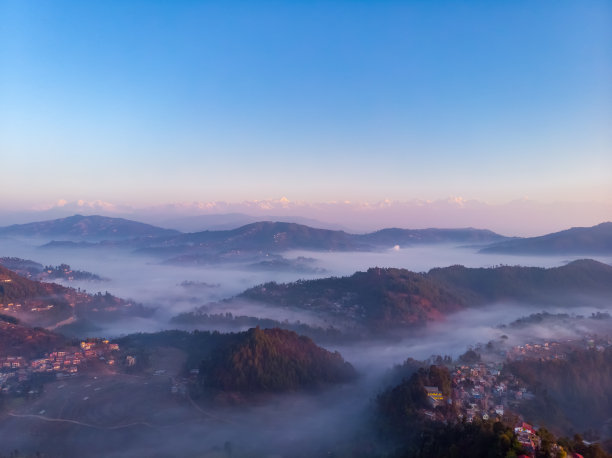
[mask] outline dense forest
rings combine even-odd
[[[604,349],[577,350],[568,354],[567,358],[541,361],[535,360],[514,361],[507,364],[505,370],[524,381],[533,391],[536,396],[533,401],[522,405],[522,413],[535,421],[545,425],[559,433],[571,434],[575,431],[586,431],[591,430],[596,437],[601,433],[605,423],[612,421],[612,346]],[[606,433],[612,438],[612,430]]]
[[[0,356],[23,356],[28,358],[39,357],[52,349],[65,344],[66,340],[63,336],[45,330],[40,328],[32,328],[22,325],[13,317],[0,315]]]
[[[415,424],[420,424],[423,419],[420,415],[420,411],[431,407],[424,386],[434,386],[439,388],[441,393],[447,400],[451,393],[451,378],[448,369],[443,366],[432,365],[427,368],[420,368],[410,376],[397,385],[389,388],[380,394],[377,398],[377,404],[383,422],[392,433],[400,434],[404,431],[414,428]],[[452,414],[452,408],[446,404],[438,407],[443,416],[450,418]]]
[[[451,288],[454,292],[476,304],[490,302],[507,300],[520,301],[538,301],[544,303],[566,303],[575,304],[577,298],[612,293],[612,266],[588,259],[571,262],[561,267],[553,268],[510,266],[501,266],[494,268],[469,268],[457,265],[445,268],[433,268],[425,275],[430,279]]]
[[[187,332],[183,331],[166,331],[150,334],[135,334],[115,340],[125,352],[140,355],[139,360],[147,361],[147,354],[157,347],[164,346],[177,348],[186,353],[185,373],[194,368],[199,368],[199,378],[194,390],[194,395],[202,395],[220,390],[247,393],[293,391],[307,389],[315,389],[331,384],[348,382],[354,379],[357,375],[353,367],[343,359],[339,352],[332,353],[318,346],[309,338],[290,331],[276,328],[270,329],[253,328],[247,331],[238,333],[225,333],[202,331]]]
[[[558,268],[545,268],[510,266],[501,266],[494,268],[468,268],[460,266],[433,269],[427,273],[415,273],[404,269],[388,268],[371,268],[364,272],[358,272],[348,277],[335,277],[282,284],[271,282],[244,291],[236,300],[247,299],[283,307],[295,307],[308,310],[325,317],[338,327],[359,329],[376,334],[388,333],[394,329],[413,326],[440,319],[446,315],[470,307],[475,307],[502,301],[536,301],[558,305],[597,302],[612,292],[612,267],[592,260],[579,260]]]
[[[45,283],[27,279],[4,267],[0,266],[0,303],[6,304],[12,302],[43,298],[51,296],[60,297],[68,295],[73,292],[73,290],[51,283]]]
[[[348,277],[303,281],[287,284],[268,283],[248,290],[241,294],[240,298],[260,301],[280,306],[298,306],[336,319],[348,326],[362,326],[375,333],[388,332],[390,329],[419,324],[429,320],[439,319],[446,314],[459,310],[465,305],[462,299],[447,288],[439,285],[419,274],[402,269],[392,269],[372,268],[365,272],[358,272]]]
[[[273,392],[292,391],[304,389],[315,389],[327,384],[348,382],[356,377],[356,373],[352,366],[343,359],[339,353],[332,353],[318,346],[310,339],[287,330],[254,328],[244,333],[234,334],[233,341],[214,351],[200,366],[201,383],[204,388],[246,392]]]

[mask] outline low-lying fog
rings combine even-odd
[[[409,357],[419,360],[425,360],[433,355],[450,356],[456,358],[475,345],[503,339],[505,346],[513,346],[542,340],[553,340],[574,339],[586,333],[612,333],[609,320],[576,319],[570,326],[557,323],[532,324],[519,327],[507,327],[511,323],[520,318],[542,312],[567,314],[571,317],[589,317],[594,313],[611,310],[577,305],[573,308],[509,303],[486,306],[481,308],[462,311],[447,317],[446,321],[432,323],[418,332],[407,334],[402,340],[391,342],[360,342],[334,348],[361,371],[380,373],[396,364],[400,364]]]
[[[250,287],[269,281],[284,282],[333,276],[344,276],[376,266],[405,268],[417,272],[425,272],[432,268],[460,264],[470,267],[490,267],[502,264],[547,267],[560,266],[582,256],[524,256],[478,253],[478,248],[447,245],[428,245],[390,249],[379,252],[315,252],[299,251],[287,252],[283,256],[289,260],[302,256],[316,259],[316,267],[325,269],[325,273],[309,274],[292,271],[256,271],[244,264],[232,263],[191,266],[179,266],[164,264],[159,259],[138,255],[118,250],[84,249],[44,249],[39,247],[44,241],[34,241],[10,239],[0,239],[0,256],[13,256],[33,260],[44,265],[56,265],[67,263],[75,270],[88,271],[110,280],[102,282],[77,281],[63,282],[65,286],[79,287],[92,293],[107,291],[119,297],[133,300],[158,309],[151,319],[131,319],[103,330],[110,337],[131,332],[160,330],[172,327],[168,322],[171,317],[199,306],[220,301],[233,296]],[[231,305],[220,303],[208,308],[207,313],[230,313],[278,320],[299,321],[316,325],[325,325],[319,319],[304,312],[287,310],[246,303]],[[602,256],[595,259],[612,265],[612,257]],[[505,310],[506,317],[514,316],[512,312]],[[194,282],[187,285],[183,282]]]
[[[308,455],[322,455],[340,443],[354,441],[362,427],[367,430],[365,412],[383,387],[381,381],[390,368],[408,358],[425,359],[436,354],[457,357],[475,344],[504,339],[508,346],[536,339],[577,337],[582,331],[599,332],[598,326],[610,324],[587,319],[577,321],[575,327],[550,323],[500,328],[521,317],[540,312],[578,314],[588,317],[597,309],[578,305],[574,309],[547,307],[539,305],[496,304],[454,314],[442,322],[432,324],[393,342],[360,342],[326,348],[339,351],[361,374],[359,381],[350,386],[333,389],[322,395],[289,395],[276,398],[270,403],[244,409],[226,408],[215,412],[218,420],[194,420],[153,431],[146,428],[131,432],[129,442],[122,432],[73,430],[70,434],[75,450],[86,449],[88,440],[97,441],[102,435],[122,441],[122,447],[107,449],[106,456],[151,456],[177,453],[185,457],[191,453],[212,452],[211,456],[240,456],[243,452],[261,449],[263,453],[291,454],[290,450],[299,450]],[[23,241],[0,240],[0,255],[30,259],[45,265],[70,264],[73,269],[89,271],[111,280],[104,282],[71,282],[66,285],[83,288],[90,292],[107,291],[115,295],[160,308],[153,319],[133,319],[100,331],[109,337],[134,331],[150,331],[172,328],[168,321],[175,314],[230,297],[252,286],[268,281],[286,282],[304,278],[348,275],[374,266],[406,268],[417,272],[457,264],[473,267],[488,267],[502,264],[549,267],[559,266],[578,258],[479,254],[476,248],[445,246],[423,246],[384,251],[379,253],[299,252],[285,253],[285,257],[291,259],[301,256],[317,258],[317,267],[327,269],[327,274],[312,275],[290,272],[255,272],[237,264],[180,267],[163,264],[156,259],[115,251],[45,250]],[[209,306],[208,313],[231,313],[284,320],[318,323],[316,318],[300,312],[282,311],[272,307],[250,305],[227,307],[223,303]],[[612,263],[612,257],[597,257],[601,262]],[[186,286],[180,283],[194,282]]]

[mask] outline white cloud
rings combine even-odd
[[[173,203],[142,208],[123,206],[100,200],[87,201],[82,199],[72,202],[61,199],[52,204],[32,209],[38,213],[44,211],[56,217],[77,213],[98,213],[110,216],[118,215],[156,224],[169,221],[174,218],[209,215],[243,214],[252,219],[273,218],[277,220],[299,221],[312,220],[304,223],[314,226],[319,222],[321,227],[340,227],[355,232],[367,232],[388,227],[419,228],[435,227],[444,228],[471,227],[490,229],[505,235],[522,236],[540,235],[576,226],[590,226],[612,219],[612,203],[576,202],[543,203],[523,198],[500,204],[493,204],[457,196],[439,200],[422,200],[392,201],[388,199],[376,202],[362,201],[339,201],[319,202],[291,201],[287,198],[236,202],[210,201]]]

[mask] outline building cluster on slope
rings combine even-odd
[[[452,388],[450,399],[446,398],[437,386],[424,386],[431,408],[422,411],[424,415],[433,420],[447,420],[441,410],[435,408],[445,405],[452,405],[457,418],[470,422],[480,419],[485,420],[500,420],[510,424],[519,422],[515,428],[517,440],[532,457],[540,446],[540,439],[533,427],[523,422],[517,412],[520,403],[532,401],[535,397],[524,383],[511,374],[503,370],[504,360],[498,358],[495,362],[475,362],[471,364],[456,365],[450,369]],[[501,354],[508,361],[532,359],[540,360],[565,359],[569,353],[578,349],[589,349],[601,352],[612,345],[612,339],[605,337],[587,336],[581,339],[526,344],[513,347]]]
[[[532,394],[511,374],[502,375],[500,363],[478,364],[457,366],[452,373],[452,383],[453,389],[452,396],[459,418],[465,418],[468,423],[479,417],[485,420],[498,418],[507,420],[507,414],[512,406],[518,401],[533,398]]]
[[[512,347],[507,353],[507,358],[511,360],[538,359],[542,360],[565,359],[570,352],[580,349],[592,349],[602,351],[606,348],[612,345],[612,339],[595,335],[588,335],[580,339],[568,339],[564,341],[558,341],[535,343],[528,343],[523,345]]]
[[[504,360],[493,362],[480,362],[455,366],[451,373],[452,379],[452,402],[461,418],[472,421],[476,418],[489,419],[499,418],[503,419],[509,411],[516,407],[521,402],[529,402],[535,397],[520,380],[513,375],[502,371]],[[581,339],[570,339],[563,341],[546,341],[539,343],[529,343],[512,347],[507,351],[503,353],[506,361],[526,360],[530,359],[541,360],[566,359],[569,353],[578,349],[590,349],[602,352],[605,348],[612,346],[612,340],[606,337],[587,336]]]
[[[0,311],[18,314],[20,312],[43,312],[48,311],[54,308],[56,304],[49,304],[46,300],[40,299],[35,299],[33,300],[29,300],[22,305],[21,303],[8,302],[5,304],[0,302]],[[74,304],[72,303],[69,305],[74,306]]]
[[[540,448],[541,443],[541,439],[537,434],[534,428],[529,423],[521,422],[515,426],[514,431],[517,437],[518,441],[526,451],[532,455]]]
[[[8,356],[0,357],[0,391],[5,393],[14,392],[18,393],[20,389],[19,385],[23,382],[28,382],[38,374],[51,374],[58,378],[77,375],[80,367],[97,360],[113,367],[116,361],[115,355],[119,350],[119,345],[102,339],[91,339],[81,342],[79,348],[72,348],[50,352],[42,357],[29,360],[21,356]]]
[[[5,303],[7,304],[0,304],[0,311],[11,312],[17,312],[21,310],[22,304],[18,303],[10,302]]]

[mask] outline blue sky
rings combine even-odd
[[[612,5],[607,2],[552,1],[256,2],[160,1],[54,2],[5,1],[0,4],[0,147],[3,205],[26,206],[59,200],[94,199],[136,205],[181,201],[235,201],[286,197],[305,201],[442,199],[451,195],[497,203],[527,196],[540,201],[571,200],[612,201]]]

